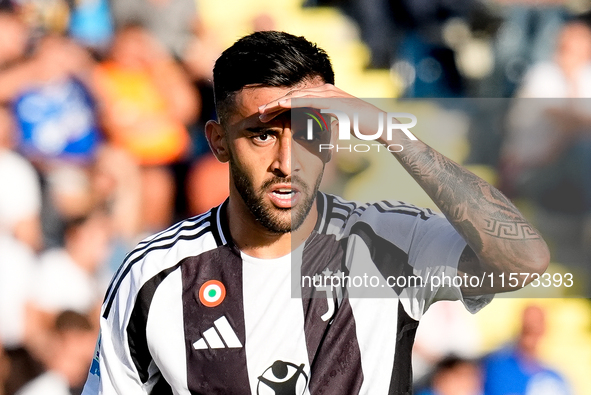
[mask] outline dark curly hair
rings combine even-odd
[[[246,86],[283,87],[291,87],[301,82],[315,78],[320,78],[326,83],[334,84],[334,74],[331,63],[325,51],[321,49],[303,37],[276,31],[265,31],[251,34],[240,39],[230,47],[223,52],[216,62],[213,70],[214,80],[214,94],[216,109],[219,118],[222,122],[233,104],[233,96]]]

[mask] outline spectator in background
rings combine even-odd
[[[142,190],[142,230],[147,231],[159,230],[169,225],[172,219],[175,186],[172,172],[169,166],[188,154],[190,141],[186,126],[194,121],[199,114],[200,99],[187,76],[162,47],[144,28],[135,25],[122,28],[116,32],[108,60],[99,64],[94,73],[94,85],[105,132],[112,143],[130,153],[141,166]]]
[[[577,266],[578,275],[591,274],[588,268],[591,257],[587,245],[586,222],[591,211],[591,178],[588,170],[591,166],[591,29],[583,22],[575,20],[568,23],[561,29],[554,60],[536,64],[527,72],[517,94],[517,99],[509,114],[508,133],[503,152],[504,176],[517,194],[530,199],[535,205],[534,222],[550,243],[556,262]],[[525,100],[534,98],[539,100]]]
[[[23,346],[31,336],[32,329],[29,317],[29,299],[32,286],[31,282],[36,266],[36,257],[33,251],[23,243],[6,234],[0,234],[0,338],[8,348],[17,348]]]
[[[65,162],[73,163],[78,167],[84,167],[90,163],[100,140],[100,135],[94,111],[93,102],[87,85],[89,71],[92,61],[88,53],[70,39],[50,35],[40,39],[31,55],[15,59],[0,71],[0,103],[10,104],[14,115],[18,133],[19,149],[36,167],[43,180]],[[45,200],[43,207],[43,233],[48,247],[60,245],[63,231],[61,214],[51,204],[51,200]],[[21,41],[26,42],[27,34],[25,30],[21,35]],[[10,14],[18,22],[18,16]]]
[[[93,207],[94,199],[88,167],[92,167],[92,163],[85,166],[72,163],[58,163],[45,170],[44,177],[44,191],[43,214],[42,218],[46,240],[46,249],[61,248],[64,244],[65,231],[68,223],[79,218],[86,216]]]
[[[185,156],[176,159],[173,168],[174,181],[164,176],[164,172],[160,172],[158,176],[153,168],[151,176],[147,170],[142,172],[144,176],[152,177],[170,190],[172,185],[176,183],[176,196],[156,195],[156,188],[144,192],[147,200],[164,200],[174,198],[175,211],[178,217],[198,214],[220,203],[219,197],[226,198],[229,191],[221,183],[211,184],[207,186],[209,192],[204,194],[202,189],[195,195],[194,191],[198,188],[202,188],[203,169],[211,170],[214,178],[227,180],[228,174],[227,165],[218,163],[211,154],[203,131],[205,123],[216,116],[213,106],[213,88],[211,84],[213,64],[222,51],[214,29],[209,29],[199,17],[195,0],[112,0],[111,5],[115,24],[119,31],[131,25],[141,25],[175,60],[180,61],[197,93],[200,100],[183,100],[187,104],[194,103],[193,111],[198,110],[188,122],[186,118],[182,123],[189,128],[191,148],[185,152]],[[153,209],[150,213],[146,213],[142,216],[149,225],[147,229],[157,229],[169,219],[149,219],[165,210]],[[151,204],[153,208],[159,204]]]
[[[14,152],[17,137],[15,131],[15,122],[8,107],[0,106],[0,182],[2,186],[0,193],[0,233],[9,234],[30,247],[34,250],[40,249],[42,244],[39,218],[41,202],[39,181],[33,167],[23,158]],[[0,66],[0,76],[9,69],[23,57],[25,53],[28,34],[25,26],[14,13],[6,11],[0,11]]]
[[[37,173],[31,164],[13,150],[15,138],[14,121],[11,113],[5,107],[0,107],[0,183],[1,187],[0,192],[0,233],[8,234],[35,251],[40,249],[42,245],[40,217],[41,203],[41,192]]]
[[[527,72],[521,86],[517,92],[516,97],[521,98],[591,98],[591,29],[584,21],[574,20],[562,26],[558,36],[554,58],[534,64]]]
[[[69,39],[57,36],[46,36],[39,41],[32,57],[17,64],[0,75],[1,86],[0,91],[0,98],[12,102],[21,134],[21,149],[36,163],[51,161],[56,159],[80,162],[87,162],[91,160],[99,140],[99,132],[94,114],[93,101],[87,87],[88,75],[92,61],[88,53],[81,47]]]
[[[115,243],[122,247],[127,253],[140,238],[141,222],[141,175],[140,168],[131,155],[121,148],[108,144],[104,144],[99,149],[91,172],[90,179],[93,199],[96,207],[104,207],[109,216]],[[119,265],[122,259],[117,259],[117,266]]]
[[[47,347],[44,362],[47,371],[27,384],[18,391],[16,395],[73,395],[80,394],[93,354],[96,336],[96,331],[86,316],[72,311],[64,311],[58,315],[51,333],[50,340]]]
[[[447,301],[440,301],[429,308],[421,321],[415,337],[412,362],[415,382],[419,382],[424,377],[447,355],[454,355],[460,358],[470,359],[477,357],[480,347],[480,337],[478,329],[472,315],[465,310],[461,302]]]
[[[490,2],[495,5],[502,17],[502,23],[496,34],[493,42],[495,59],[494,73],[482,85],[479,94],[483,97],[512,97],[519,86],[525,73],[530,65],[551,60],[553,51],[559,31],[567,17],[566,0],[494,0]]]
[[[131,24],[138,24],[146,28],[170,54],[178,59],[182,59],[186,49],[193,37],[194,24],[197,17],[196,0],[111,0],[112,12],[116,27],[120,29]]]
[[[45,360],[48,344],[51,340],[51,329],[59,313],[65,310],[70,310],[91,317],[98,322],[100,303],[112,273],[106,264],[110,248],[111,235],[108,219],[102,211],[95,210],[86,216],[70,221],[66,229],[65,240],[65,247],[49,249],[39,257],[39,265],[30,280],[30,316],[33,335],[27,340],[27,349],[37,360]]]
[[[108,283],[111,273],[104,273],[103,269],[109,252],[109,243],[111,239],[110,225],[106,216],[101,210],[95,210],[86,216],[72,220],[68,224],[65,235],[65,247],[48,250],[41,255],[36,275],[33,280],[32,300],[35,306],[39,310],[46,322],[45,328],[49,327],[60,311],[69,310],[75,311],[81,314],[91,314],[98,317],[98,308]],[[42,329],[44,323],[42,319],[39,323]]]
[[[0,261],[0,341],[5,349],[5,353],[0,349],[0,394],[5,388],[5,394],[10,395],[25,382],[39,374],[41,369],[40,365],[28,351],[26,347],[34,336],[35,329],[30,307],[31,282],[37,263],[35,252],[42,245],[39,216],[41,201],[41,192],[37,175],[31,164],[12,150],[15,141],[14,124],[11,113],[4,107],[0,106],[0,186]],[[6,370],[9,364],[11,368],[10,375]],[[0,37],[4,31],[0,29]]]
[[[6,82],[0,89],[0,95],[11,101],[20,134],[19,150],[36,165],[47,185],[42,215],[43,223],[43,231],[47,247],[59,246],[63,241],[63,223],[73,216],[82,215],[79,213],[71,214],[79,205],[63,205],[59,207],[54,195],[58,186],[50,180],[60,179],[66,171],[64,168],[71,168],[82,174],[91,163],[101,138],[93,102],[88,83],[90,69],[92,61],[88,53],[81,47],[69,39],[55,36],[46,36],[39,41],[33,56],[18,63],[0,75],[0,81]],[[79,184],[74,183],[68,186],[68,193]]]
[[[516,342],[490,354],[483,359],[484,380],[484,395],[567,395],[571,393],[565,381],[560,374],[546,367],[539,361],[538,350],[546,328],[544,311],[538,306],[530,305],[524,309],[522,316],[521,330]]]
[[[483,395],[482,374],[480,369],[477,364],[469,360],[453,356],[448,356],[438,362],[432,375],[430,387],[419,392],[418,395]]]
[[[36,262],[35,251],[42,246],[40,227],[41,192],[37,174],[29,162],[12,150],[14,138],[14,123],[10,113],[6,108],[0,107],[0,186],[0,256],[0,337],[6,347],[15,348],[22,346],[25,342],[30,328],[27,323],[27,302],[29,297],[30,281]]]

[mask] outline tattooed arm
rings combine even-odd
[[[468,244],[461,255],[458,270],[460,275],[467,274],[481,277],[483,273],[494,273],[496,279],[500,273],[515,273],[519,275],[519,286],[523,285],[526,276],[521,274],[544,273],[549,263],[549,252],[546,244],[537,232],[524,218],[514,205],[498,190],[480,178],[444,156],[419,140],[415,141],[406,139],[401,143],[404,148],[401,152],[393,154],[403,166],[432,199]],[[500,281],[494,282],[492,288],[490,283],[481,288],[462,288],[462,292],[467,296],[516,290],[516,287],[509,287],[506,281],[502,289]],[[526,284],[532,280],[532,276],[528,276]]]
[[[396,143],[403,146],[403,151],[393,154],[417,182],[428,194],[468,244],[460,257],[459,274],[479,275],[493,273],[496,279],[498,274],[543,273],[549,262],[549,251],[544,241],[508,199],[499,191],[472,173],[442,155],[419,140],[411,140],[400,130],[398,135],[392,137],[397,141],[376,140],[385,145]],[[310,107],[321,109],[338,109],[354,119],[355,114],[359,114],[359,128],[362,134],[375,135],[375,126],[372,121],[366,125],[364,119],[375,120],[380,110],[368,103],[354,97],[330,84],[325,84],[312,88],[294,89],[285,96],[259,108],[261,122],[266,122],[289,108]],[[476,295],[516,290],[505,282],[506,287],[502,288],[500,282],[493,282],[493,286],[486,288],[462,288],[464,295]],[[523,285],[526,276],[519,275],[519,285]],[[529,281],[534,280],[528,275]]]

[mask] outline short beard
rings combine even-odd
[[[301,226],[308,215],[311,209],[318,191],[320,183],[322,179],[323,171],[320,174],[315,183],[312,193],[308,195],[309,187],[298,177],[274,177],[263,184],[258,193],[255,190],[252,182],[247,175],[237,167],[233,159],[230,159],[230,167],[234,185],[241,196],[245,204],[256,220],[269,231],[274,233],[281,234],[289,233],[296,230]],[[297,186],[302,198],[292,213],[290,208],[278,208],[270,207],[270,204],[265,205],[264,196],[266,189],[273,184],[284,183],[288,183],[293,181]],[[273,209],[286,213],[291,212],[290,219],[287,221],[283,220],[280,215],[272,212]]]

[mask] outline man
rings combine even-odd
[[[278,32],[259,32],[243,38],[223,53],[214,67],[215,97],[219,120],[207,123],[206,135],[217,160],[230,163],[230,197],[225,203],[198,217],[192,218],[144,241],[128,256],[108,289],[101,317],[101,336],[84,394],[358,394],[406,394],[411,392],[410,352],[419,317],[437,299],[462,299],[473,312],[492,299],[485,294],[512,289],[495,281],[481,287],[428,286],[392,287],[390,298],[347,298],[348,289],[333,296],[291,298],[290,283],[299,291],[304,274],[354,273],[360,261],[372,263],[365,267],[385,277],[417,275],[429,281],[436,275],[507,273],[543,273],[549,260],[546,244],[500,192],[417,140],[410,140],[402,131],[389,142],[405,146],[395,156],[429,194],[448,218],[399,202],[358,205],[317,191],[329,155],[314,149],[318,141],[326,141],[327,134],[308,140],[300,130],[292,127],[291,109],[317,107],[327,98],[339,106],[337,111],[379,113],[378,109],[333,87],[334,75],[326,53],[301,37]],[[361,121],[360,131],[370,135],[368,127]],[[497,229],[515,229],[513,236]]]
[[[17,391],[17,395],[33,395],[37,394],[58,395],[64,395],[79,394],[83,385],[88,367],[88,361],[92,357],[94,340],[96,336],[96,331],[86,315],[67,310],[58,314],[55,321],[44,350],[43,361],[46,371],[29,382]]]
[[[540,344],[546,332],[546,312],[538,305],[528,305],[523,310],[521,320],[521,329],[515,341],[487,355],[482,361],[484,376],[484,395],[568,395],[572,393],[563,376],[540,361]]]

